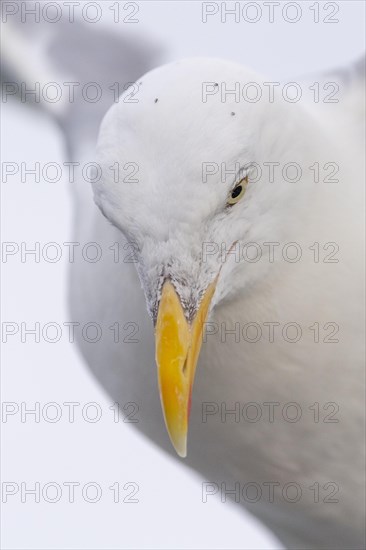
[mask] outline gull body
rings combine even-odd
[[[236,494],[230,496],[264,521],[288,548],[363,548],[364,439],[363,346],[362,211],[360,207],[364,173],[360,100],[363,95],[360,82],[346,91],[337,105],[307,105],[280,101],[251,103],[214,93],[202,101],[202,83],[226,84],[228,90],[237,82],[266,82],[263,78],[234,63],[211,59],[192,59],[164,66],[139,79],[139,103],[129,105],[122,100],[112,107],[101,124],[97,158],[104,175],[94,186],[94,198],[108,222],[95,210],[81,220],[90,239],[105,245],[132,243],[133,262],[118,266],[104,262],[90,266],[80,264],[71,297],[75,308],[85,313],[85,319],[99,318],[106,324],[136,322],[139,328],[138,343],[111,348],[103,341],[90,352],[84,342],[80,343],[94,372],[117,401],[136,401],[142,410],[139,428],[156,443],[171,452],[163,427],[154,360],[154,333],[164,282],[171,280],[188,322],[196,315],[207,287],[216,281],[208,319],[208,332],[202,347],[193,390],[187,463],[215,484],[233,488],[252,482],[260,485],[262,493],[256,503]],[[253,162],[263,168],[266,163],[298,163],[303,173],[297,184],[276,176],[271,183],[267,173],[254,182]],[[138,167],[138,182],[115,181],[108,168],[117,161],[122,165],[133,161]],[[315,182],[311,168],[316,161],[321,166],[334,161],[339,168],[338,183]],[[251,402],[264,417],[254,422],[222,411],[246,407]],[[232,189],[244,175],[249,181],[244,197],[230,208],[226,205]],[[215,163],[233,172],[223,178],[220,171],[203,181],[203,163]],[[245,259],[241,251],[247,242],[259,245],[260,261]],[[284,260],[283,248],[294,242],[302,257],[297,261]],[[281,331],[286,324],[300,327],[301,335],[296,342]],[[291,491],[286,499],[283,492],[289,482],[302,488],[298,501]],[[301,417],[294,421],[282,413],[289,402]],[[259,339],[250,331],[243,337],[243,327],[256,324],[262,331]],[[265,414],[271,402],[277,411],[272,422]],[[271,481],[276,486],[273,502],[266,489]],[[220,412],[203,417],[207,404]],[[271,323],[279,330],[271,337],[265,332]]]

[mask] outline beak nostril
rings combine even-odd
[[[188,356],[188,354],[184,362],[182,369],[182,372],[185,376],[187,371]]]

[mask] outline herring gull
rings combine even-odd
[[[195,59],[167,65],[139,78],[138,103],[121,101],[110,109],[101,128],[97,157],[103,168],[103,180],[94,186],[95,199],[108,221],[94,208],[86,182],[75,184],[75,241],[100,243],[104,251],[116,243],[125,254],[122,266],[106,258],[94,265],[77,258],[70,270],[70,313],[83,324],[95,319],[104,327],[136,323],[138,344],[128,341],[113,346],[104,338],[91,346],[80,338],[78,343],[93,373],[117,402],[135,401],[140,407],[140,422],[135,426],[168,453],[173,452],[164,429],[159,398],[158,377],[167,426],[173,443],[180,455],[186,454],[189,401],[197,358],[198,366],[192,397],[188,455],[184,462],[210,480],[212,488],[228,487],[227,497],[239,502],[264,522],[288,548],[363,548],[364,426],[362,281],[361,208],[364,174],[364,93],[360,62],[351,69],[324,76],[324,81],[340,81],[345,91],[337,104],[246,102],[221,92],[247,83],[267,81],[240,66],[210,59]],[[131,80],[153,65],[146,48],[133,48],[120,40],[115,45],[131,55],[103,62],[115,39],[101,33],[80,42],[88,47],[77,52],[83,58],[70,65],[72,41],[84,28],[77,23],[73,39],[64,40],[65,28],[49,42],[50,62],[27,66],[36,79],[52,65],[61,77],[71,73],[87,83],[97,64],[101,83],[117,78]],[[79,101],[51,112],[64,132],[70,160],[87,157],[105,105],[103,101],[90,111]],[[122,167],[131,162],[138,166],[137,182],[127,180],[115,183],[110,168],[117,161]],[[283,181],[281,168],[295,162],[304,169],[300,181]],[[314,182],[315,162],[319,168],[339,166],[336,184],[327,170]],[[263,492],[258,499],[242,497],[246,483]],[[26,27],[32,37],[43,36],[36,25]],[[92,65],[87,63],[91,43],[97,48]],[[275,178],[269,178],[269,164],[281,167]],[[290,261],[283,261],[284,247],[295,242],[300,248],[286,248]],[[252,242],[251,254],[260,253],[258,262],[243,251]],[[202,101],[202,83],[208,83],[207,102]],[[254,166],[263,167],[262,178],[253,177]],[[296,487],[303,491],[298,501],[291,492]],[[17,74],[25,73],[24,63],[13,68]],[[299,261],[292,261],[296,249],[303,253]],[[290,331],[300,326],[300,340]],[[22,59],[26,61],[29,48],[23,47]],[[207,330],[199,353],[205,322]],[[159,370],[156,376],[155,353]]]
[[[270,483],[280,487],[281,499],[262,496],[250,504],[250,510],[265,522],[288,548],[361,548],[363,544],[363,434],[364,403],[363,384],[362,250],[363,142],[363,80],[357,73],[336,104],[281,101],[245,101],[234,93],[221,93],[252,82],[264,88],[266,79],[236,64],[221,60],[195,58],[165,65],[140,77],[138,102],[123,101],[126,95],[106,113],[100,132],[96,157],[104,174],[94,185],[94,199],[109,224],[95,212],[90,214],[88,237],[102,243],[118,242],[133,249],[134,262],[121,267],[96,265],[92,278],[78,269],[84,287],[73,297],[88,310],[88,318],[138,322],[140,345],[108,350],[105,342],[88,354],[93,369],[113,396],[137,400],[144,416],[137,427],[169,452],[157,396],[159,388],[165,423],[177,453],[185,457],[190,407],[188,464],[218,485],[254,482],[262,489]],[[263,415],[267,407],[283,413],[253,422],[243,420],[243,410],[249,404]],[[115,176],[110,169],[117,162],[121,168],[133,162],[138,173],[134,181]],[[284,497],[283,489],[289,486],[301,488],[301,498]],[[315,178],[314,167],[325,170],[335,166],[338,178],[330,178],[328,171]],[[300,178],[282,171],[288,167],[300,167]],[[275,177],[268,176],[268,166],[281,168]]]

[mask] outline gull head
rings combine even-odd
[[[291,221],[294,197],[287,182],[276,181],[269,185],[265,163],[284,163],[298,159],[304,145],[301,133],[293,130],[299,122],[297,110],[265,100],[254,101],[248,94],[264,87],[261,77],[234,63],[213,59],[189,59],[159,67],[143,76],[121,96],[105,116],[98,141],[97,156],[102,176],[93,184],[95,201],[108,220],[120,230],[130,243],[136,258],[136,266],[146,298],[147,308],[155,326],[156,356],[160,393],[165,421],[172,443],[180,456],[185,456],[191,393],[205,322],[211,311],[226,301],[237,299],[267,275],[272,263],[255,260],[260,245],[267,241],[280,242]],[[261,247],[261,257],[271,251]]]

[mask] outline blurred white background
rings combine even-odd
[[[42,405],[55,401],[62,406],[62,418],[54,423],[28,415],[22,423],[20,412],[2,419],[2,482],[12,482],[19,485],[19,491],[2,504],[2,547],[8,549],[222,548],[272,549],[281,547],[271,534],[254,519],[229,503],[221,503],[218,496],[202,503],[202,479],[184,467],[184,461],[170,459],[126,423],[113,421],[112,403],[88,372],[75,344],[69,343],[65,331],[60,341],[54,344],[28,337],[26,343],[21,342],[19,333],[9,338],[2,351],[2,400],[33,408],[36,401]],[[138,25],[114,25],[109,1],[103,3],[107,16],[98,23],[138,41],[147,39],[162,45],[166,61],[189,56],[215,56],[234,60],[250,66],[274,79],[283,79],[349,64],[363,54],[364,2],[334,2],[339,8],[337,24],[314,23],[310,2],[301,2],[303,17],[294,25],[277,16],[272,24],[265,15],[255,24],[242,21],[236,24],[230,16],[224,25],[218,15],[212,16],[205,25],[201,19],[202,6],[200,2],[151,2],[139,2]],[[71,197],[67,183],[21,182],[20,177],[2,185],[2,241],[9,242],[46,243],[71,241]],[[66,302],[68,264],[65,257],[57,263],[35,262],[31,256],[23,264],[18,253],[3,263],[2,321],[27,324],[55,322],[59,324],[70,320]],[[65,161],[61,131],[45,116],[14,100],[2,104],[2,161],[30,164]],[[21,481],[31,488],[37,481],[42,485],[53,481],[61,486],[63,495],[57,503],[46,502],[42,496],[38,504],[31,494],[21,503]],[[114,503],[110,488],[116,481],[121,485],[121,500],[131,492],[123,487],[127,482],[138,483],[137,503]],[[103,415],[97,423],[84,420],[80,409],[89,402],[97,402]],[[86,502],[82,495],[82,486],[95,481],[103,492],[98,503]],[[70,503],[65,482],[77,482],[75,502]],[[69,423],[66,402],[81,403],[75,410],[75,422]],[[49,499],[55,494],[51,487]],[[95,496],[91,487],[89,497]],[[49,409],[49,417],[56,411]]]

